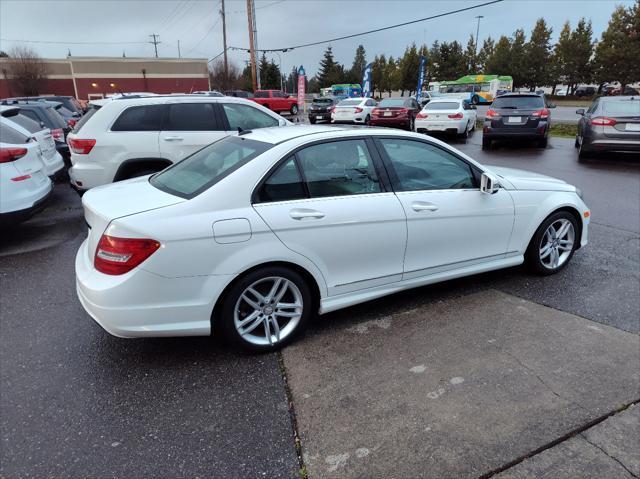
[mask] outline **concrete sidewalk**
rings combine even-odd
[[[349,309],[342,313],[339,321],[321,322],[305,339],[282,351],[301,436],[305,463],[310,478],[335,478],[479,477],[527,455],[640,397],[639,384],[640,344],[638,336],[511,296],[491,290],[457,298],[435,301],[406,312],[401,303],[390,316],[349,318]]]

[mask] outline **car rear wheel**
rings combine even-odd
[[[311,117],[309,120],[311,124],[316,124],[316,120],[317,121],[315,117]]]
[[[410,117],[407,129],[409,131],[414,131],[415,124],[414,119],[413,117]]]
[[[492,145],[492,141],[491,139],[483,138],[482,141],[482,149],[485,150],[490,150]]]
[[[586,161],[590,156],[590,152],[586,151],[584,147],[584,139],[580,139],[582,140],[579,142],[578,159],[580,161]]]
[[[460,137],[464,139],[467,139],[469,135],[469,124],[468,122],[465,126],[464,131],[458,135],[460,136]]]
[[[473,105],[477,105],[479,102],[479,97],[476,95],[474,95],[471,100]]]
[[[367,115],[365,119],[365,125],[370,126],[371,124],[371,120],[370,115]]]
[[[290,109],[290,113],[293,115],[297,115],[299,110],[297,104],[293,104]]]
[[[538,141],[538,146],[542,148],[546,148],[548,144],[548,138],[546,137]]]
[[[313,300],[310,288],[303,278],[296,272],[284,267],[266,267],[255,270],[240,278],[226,294],[221,311],[220,326],[225,338],[245,350],[260,352],[265,352],[278,349],[289,343],[305,329],[311,317]]]
[[[577,235],[578,229],[576,218],[570,213],[566,211],[560,211],[548,217],[539,227],[533,237],[525,255],[526,261],[531,270],[540,275],[549,275],[558,272],[568,264],[574,253],[579,239]]]
[[[574,146],[575,148],[579,148],[580,147],[580,143],[577,135],[575,139]]]

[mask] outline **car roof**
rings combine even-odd
[[[640,96],[636,95],[629,95],[627,96],[616,96],[600,97],[601,102],[602,101],[608,102],[623,101],[640,101]]]
[[[135,105],[158,104],[185,102],[195,103],[200,102],[207,103],[212,102],[237,103],[248,104],[254,106],[257,104],[244,98],[225,96],[212,96],[197,94],[183,94],[179,95],[160,95],[144,97],[124,97],[94,100],[89,103],[96,105],[103,106],[111,104],[124,105]]]
[[[532,92],[509,92],[511,93],[506,93],[501,95],[496,98],[509,97],[543,97],[541,96],[543,95]]]
[[[464,101],[463,99],[455,97],[448,97],[450,98],[444,97],[437,97],[430,101],[426,106],[437,103],[448,103],[453,102],[460,103]]]

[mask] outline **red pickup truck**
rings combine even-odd
[[[297,98],[296,98],[278,90],[256,90],[253,97],[252,100],[276,112],[289,112],[294,115],[298,114],[298,109]]]

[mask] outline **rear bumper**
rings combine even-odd
[[[140,337],[197,336],[211,334],[211,314],[217,297],[232,278],[232,276],[220,275],[168,278],[149,272],[139,267],[123,275],[114,276],[102,274],[94,268],[87,251],[88,243],[86,239],[78,250],[75,261],[77,294],[80,302],[86,311],[101,327],[114,336],[129,338]]]
[[[429,131],[437,132],[454,133],[460,134],[464,132],[467,126],[467,120],[444,120],[440,121],[434,120],[435,121],[425,120],[416,120],[415,125],[416,131],[420,133],[425,133]]]
[[[532,139],[538,139],[546,137],[548,132],[548,122],[535,128],[493,128],[485,123],[483,130],[483,137],[489,139],[497,139],[520,138],[525,139],[529,138]]]
[[[410,118],[391,118],[375,117],[371,117],[370,122],[372,126],[397,127],[408,127],[410,123]]]
[[[44,209],[47,205],[50,199],[53,190],[52,183],[45,195],[34,202],[33,205],[27,208],[0,214],[0,224],[7,225],[16,224],[25,221],[35,214]]]
[[[585,137],[583,140],[583,150],[591,152],[606,151],[633,152],[640,152],[640,140],[618,140],[601,136],[591,139]]]

